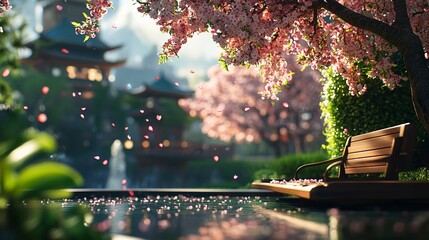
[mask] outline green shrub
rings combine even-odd
[[[324,134],[326,138],[327,144],[323,146],[331,156],[340,156],[346,140],[348,136],[360,134],[408,122],[413,123],[417,128],[419,142],[423,142],[428,136],[418,121],[415,114],[411,98],[410,86],[409,82],[404,82],[394,90],[390,90],[379,80],[368,79],[364,74],[361,78],[362,84],[367,84],[368,90],[364,95],[353,96],[348,93],[348,86],[342,77],[329,69],[323,72],[324,77],[321,107],[325,126]],[[347,128],[347,133],[343,132]]]
[[[266,178],[274,178],[289,179],[293,177],[295,172],[298,167],[304,164],[322,161],[330,158],[327,153],[320,151],[321,152],[307,153],[303,153],[283,156],[271,162],[266,168],[258,170],[254,174],[254,180],[258,180]],[[313,167],[305,169],[300,173],[299,178],[321,178],[323,173],[327,166],[325,165],[321,166]]]
[[[417,169],[416,171],[404,172],[399,173],[399,178],[400,180],[409,181],[427,181],[429,178],[429,171],[425,168],[422,167],[422,168]]]
[[[198,188],[240,188],[250,188],[250,184],[253,180],[254,173],[261,169],[267,169],[270,162],[266,161],[250,160],[242,160],[220,159],[217,163],[212,160],[207,160],[191,161],[188,166],[187,175],[193,178],[188,180],[189,187]],[[237,176],[236,180],[233,176]]]

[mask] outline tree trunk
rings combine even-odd
[[[397,46],[404,60],[408,74],[409,79],[411,87],[412,97],[415,110],[418,118],[425,130],[429,133],[429,68],[426,58],[425,60],[422,44],[418,36],[410,31],[403,35],[402,44]]]
[[[358,13],[351,10],[334,0],[321,0],[316,3],[315,7],[323,8],[336,15],[346,22],[358,28],[366,30],[378,35],[391,44],[397,47],[403,58],[405,63],[411,85],[412,97],[416,114],[423,127],[429,134],[429,65],[424,55],[423,46],[418,36],[412,31],[406,10],[406,0],[393,0],[396,15],[394,24],[391,26],[385,23]]]
[[[275,157],[278,158],[282,156],[282,150],[283,148],[286,149],[287,145],[288,144],[277,141],[272,141],[268,139],[263,139],[267,145],[271,148]],[[282,145],[286,145],[284,146],[282,148]]]
[[[292,139],[294,139],[295,151],[295,153],[301,153],[305,152],[304,136],[300,134],[298,134]]]

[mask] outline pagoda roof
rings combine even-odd
[[[178,99],[183,98],[187,98],[193,95],[194,91],[192,89],[178,85],[173,84],[165,75],[161,73],[158,80],[156,80],[150,83],[147,83],[140,87],[134,89],[134,91],[131,91],[131,94],[142,97],[159,97],[176,98]]]
[[[70,45],[86,47],[93,48],[103,51],[107,51],[115,49],[122,47],[118,46],[111,47],[106,44],[98,37],[88,40],[84,43],[84,37],[75,33],[75,29],[70,20],[64,18],[57,26],[53,28],[46,32],[41,33],[41,39],[50,41],[51,42],[61,43]]]
[[[110,47],[98,38],[90,39],[84,43],[83,37],[75,34],[74,28],[70,21],[65,19],[51,30],[41,33],[40,38],[26,44],[26,46],[32,49],[33,53],[31,57],[26,60],[29,61],[35,61],[39,58],[46,60],[56,61],[70,64],[79,65],[79,63],[85,65],[89,64],[103,66],[109,66],[111,67],[123,65],[126,61],[122,59],[114,62],[104,60],[104,52],[118,48],[121,46],[114,47]]]
[[[72,63],[76,65],[76,63],[80,63],[79,65],[83,64],[84,65],[91,64],[95,65],[99,65],[120,66],[124,64],[126,60],[121,60],[113,62],[112,61],[108,61],[104,59],[103,55],[91,51],[91,49],[86,50],[86,52],[72,47],[68,48],[62,48],[58,45],[54,45],[48,48],[40,49],[39,56],[45,59],[49,58],[50,59],[62,62],[68,63]]]

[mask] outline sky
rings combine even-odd
[[[162,45],[168,38],[168,34],[162,33],[159,29],[154,20],[146,16],[144,16],[136,10],[136,6],[132,4],[131,0],[125,1],[123,0],[119,1],[114,1],[114,9],[109,11],[109,13],[103,18],[102,23],[101,37],[106,43],[114,45],[122,44],[129,59],[127,66],[140,66],[142,58],[150,52],[155,44],[159,53]],[[171,58],[172,65],[176,70],[180,77],[188,77],[190,72],[195,75],[205,75],[208,68],[213,65],[217,64],[217,60],[220,54],[220,48],[212,41],[210,33],[207,33],[198,35],[192,39],[183,47],[179,53],[179,58]],[[131,35],[129,31],[133,31]],[[121,34],[123,32],[128,34]]]

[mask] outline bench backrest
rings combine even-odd
[[[342,166],[341,172],[346,175],[351,174],[384,173],[386,174],[393,170],[395,172],[409,168],[412,162],[415,139],[415,129],[411,124],[407,123],[359,135],[353,136],[349,138],[344,150],[344,162]],[[393,167],[396,169],[388,169]]]

